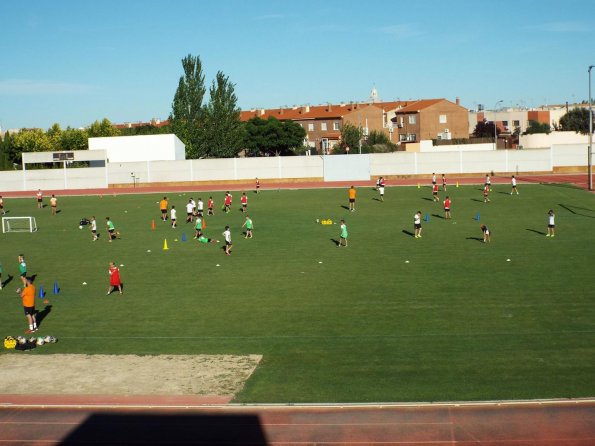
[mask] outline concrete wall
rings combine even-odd
[[[148,161],[169,160],[185,160],[185,145],[173,134],[164,134],[162,135],[151,135],[108,137],[92,138],[88,138],[89,150],[95,150],[102,149],[106,151],[108,160],[110,163],[121,162]]]
[[[583,167],[587,165],[587,144],[553,145],[551,149],[427,152],[400,152],[381,154],[245,158],[213,159],[176,161],[156,161],[109,163],[106,167],[52,169],[0,172],[0,195],[5,191],[78,189],[104,188],[111,184],[133,185],[133,179],[137,183],[169,183],[247,180],[253,181],[257,177],[262,180],[311,179],[323,179],[327,181],[367,180],[381,176],[401,176],[443,174],[483,174],[487,172],[551,172],[555,167],[568,168]]]
[[[588,135],[584,135],[574,132],[553,132],[549,134],[544,134],[522,135],[520,143],[524,148],[548,148],[554,145],[564,145],[585,144],[585,151],[588,144]]]

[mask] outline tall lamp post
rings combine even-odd
[[[494,127],[494,150],[497,150],[497,133],[496,114],[496,110],[499,104],[500,104],[504,101],[502,100],[498,100],[500,101],[497,101],[494,107],[494,117],[493,121]]]
[[[591,71],[594,65],[590,65],[588,69],[589,81],[589,133],[588,156],[588,189],[593,192],[592,167],[592,149],[593,127],[593,112],[592,107],[591,84]]]

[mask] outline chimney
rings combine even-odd
[[[303,107],[302,105],[301,113],[309,113],[310,111],[310,106],[308,105],[304,105]]]
[[[259,111],[259,115],[262,116],[265,114],[265,109],[260,109]]]
[[[456,97],[455,101],[456,105],[460,105],[460,98],[458,97]]]
[[[328,113],[329,112],[333,111],[332,110],[332,106],[329,102],[327,108]]]
[[[284,113],[284,109],[285,108],[281,107],[280,106],[279,115],[283,115]]]

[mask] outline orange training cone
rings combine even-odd
[[[155,222],[153,218],[151,225],[151,228],[154,232],[155,228]]]
[[[169,248],[168,249],[167,239],[164,239],[163,251],[164,250],[168,250]]]

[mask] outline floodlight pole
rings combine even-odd
[[[593,113],[592,106],[591,83],[591,71],[594,65],[590,65],[588,69],[588,73],[589,99],[589,132],[588,155],[588,189],[593,192],[592,167],[592,150],[593,128]]]
[[[493,121],[494,127],[494,150],[497,150],[497,133],[496,114],[497,105],[503,102],[503,100],[498,100],[500,101],[497,101],[494,107],[494,117]]]

